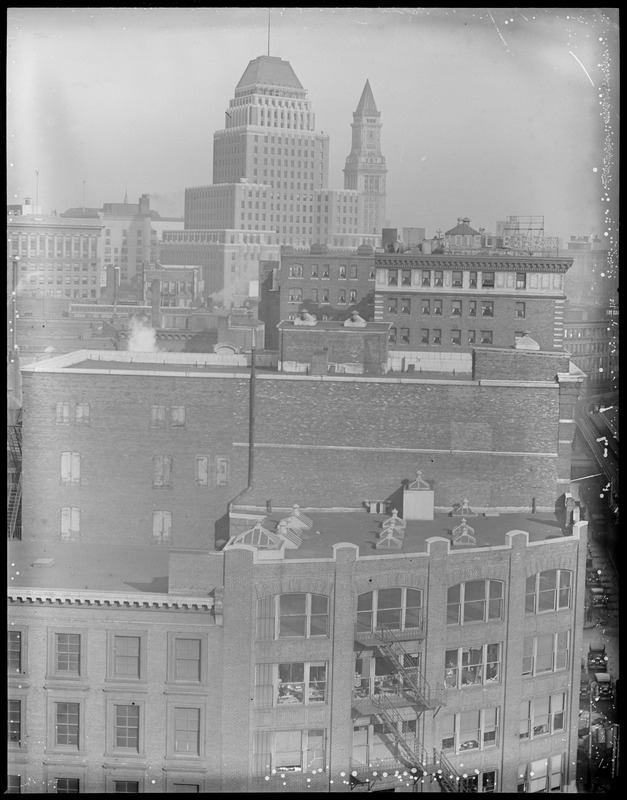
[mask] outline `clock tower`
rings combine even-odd
[[[385,222],[386,180],[387,170],[384,157],[381,153],[381,130],[380,113],[377,108],[370,85],[367,79],[356,110],[353,114],[352,131],[352,146],[344,170],[344,188],[359,191],[360,232],[380,234]]]

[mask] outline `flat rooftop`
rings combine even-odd
[[[426,540],[432,537],[441,537],[452,543],[452,550],[459,549],[506,546],[505,534],[514,530],[528,532],[530,543],[555,538],[564,538],[562,526],[553,513],[499,513],[495,516],[485,516],[484,512],[465,517],[467,525],[474,529],[475,545],[465,544],[453,545],[453,530],[462,523],[462,517],[444,513],[436,514],[434,520],[420,521],[406,521],[405,534],[402,547],[375,548],[383,531],[382,524],[391,517],[385,514],[371,514],[365,511],[344,512],[314,511],[303,508],[302,513],[314,522],[311,529],[302,531],[302,543],[298,549],[285,549],[285,559],[322,558],[333,558],[332,546],[340,542],[349,542],[359,546],[359,556],[389,555],[427,552]],[[289,511],[275,511],[266,516],[262,524],[265,529],[274,533],[280,520],[290,515]],[[234,512],[255,513],[251,508],[235,507]]]

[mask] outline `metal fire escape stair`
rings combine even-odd
[[[17,538],[21,538],[21,525],[19,524],[21,516],[22,477],[21,471],[16,483],[13,483],[8,486],[7,509],[7,524],[8,538],[12,539]]]
[[[10,456],[9,461],[7,493],[7,528],[8,538],[15,539],[21,539],[21,511],[22,489],[22,458],[21,425],[8,425],[7,440],[8,452]]]

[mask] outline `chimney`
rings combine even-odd
[[[139,214],[148,214],[150,211],[150,198],[148,194],[142,194],[139,200]]]
[[[156,277],[152,282],[151,316],[151,325],[156,331],[160,326],[160,281]]]

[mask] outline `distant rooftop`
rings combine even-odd
[[[261,85],[266,86],[288,87],[303,90],[302,86],[289,62],[275,56],[261,56],[250,61],[242,77],[237,85],[236,90],[244,87]]]

